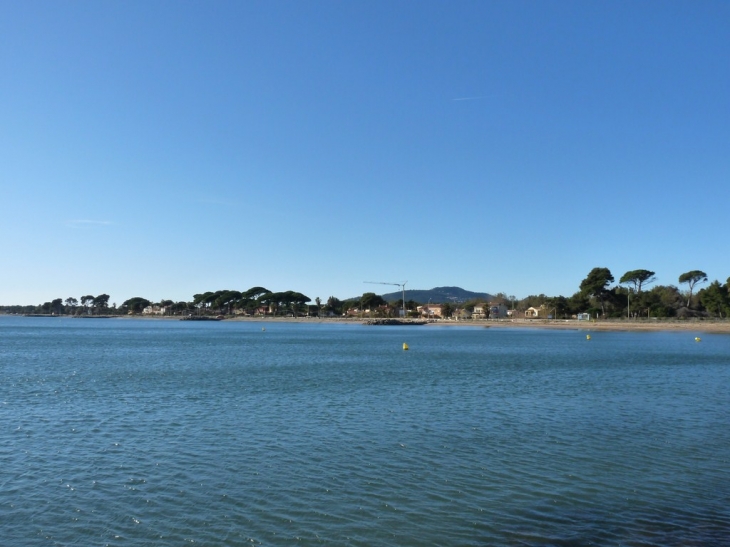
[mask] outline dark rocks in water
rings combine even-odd
[[[222,317],[200,316],[186,316],[188,317],[183,317],[179,320],[184,321],[218,321],[222,320]]]
[[[428,322],[424,320],[412,320],[390,319],[371,319],[364,322],[364,325],[390,326],[413,325],[424,325]]]

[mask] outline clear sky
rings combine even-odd
[[[273,291],[293,290],[322,299],[398,289],[363,284],[367,281],[408,281],[407,289],[451,285],[490,293],[572,295],[592,267],[609,267],[617,279],[629,269],[654,269],[661,284],[676,284],[679,274],[696,268],[723,282],[730,274],[728,214],[730,203],[730,3],[723,1],[297,1],[0,1],[0,304],[36,304],[60,297],[107,294],[118,304],[129,298],[191,300],[194,293],[261,285]]]

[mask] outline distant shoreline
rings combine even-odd
[[[426,327],[509,328],[523,328],[563,330],[604,331],[674,331],[701,332],[723,334],[730,334],[730,320],[688,320],[666,319],[621,319],[592,321],[535,319],[467,320],[442,320],[426,322]],[[233,322],[263,322],[320,323],[365,324],[370,318],[354,318],[332,317],[328,318],[310,317],[239,317],[227,318],[222,321]],[[372,325],[376,328],[387,328],[388,325]],[[414,319],[414,325],[421,325],[420,320]]]
[[[440,320],[428,322],[425,326],[430,327],[508,328],[525,328],[555,330],[651,332],[666,331],[700,332],[716,334],[730,334],[730,320],[688,320],[666,319],[620,319],[592,321],[533,319],[514,319],[488,320]],[[318,324],[364,324],[370,318],[318,317],[231,317],[225,318],[220,322],[298,323]],[[131,319],[157,321],[179,321],[181,316],[163,316],[122,315],[118,316],[91,316],[87,318],[109,318],[126,320]],[[33,313],[32,317],[45,317],[74,318],[74,316],[44,316]],[[24,315],[0,314],[0,316],[22,317]],[[414,326],[419,325],[418,320],[414,320]],[[388,326],[373,325],[375,328]]]

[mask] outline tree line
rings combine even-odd
[[[643,269],[631,270],[624,273],[616,284],[614,276],[608,268],[596,267],[591,270],[572,296],[531,295],[521,299],[499,292],[491,303],[502,303],[507,307],[522,312],[530,307],[545,307],[557,318],[568,318],[579,313],[589,313],[594,317],[612,318],[625,317],[713,317],[727,318],[730,313],[730,278],[723,284],[716,280],[697,292],[698,287],[708,282],[707,274],[700,270],[691,270],[679,276],[677,284],[687,286],[684,292],[674,285],[655,285],[649,288],[657,279],[654,271]],[[325,302],[318,297],[313,300],[298,291],[273,292],[259,285],[244,291],[232,290],[209,291],[193,295],[192,301],[161,300],[157,302],[141,297],[130,298],[119,306],[115,303],[109,305],[109,295],[58,298],[40,305],[1,307],[5,313],[61,315],[128,315],[141,314],[146,307],[155,306],[167,315],[249,315],[340,316],[352,309],[369,310],[370,315],[384,317],[399,317],[402,301],[386,302],[382,297],[372,292],[366,292],[360,297],[343,301],[331,295]],[[440,304],[442,317],[449,317],[459,309],[472,311],[475,306],[488,303],[475,300],[458,304],[448,303]],[[406,304],[405,316],[417,316],[416,308],[421,304],[410,299]]]
[[[79,315],[84,314],[93,315],[101,315],[116,311],[116,303],[109,307],[109,301],[110,297],[107,293],[96,296],[88,295],[83,296],[78,299],[74,297],[69,297],[65,299],[57,298],[39,305],[24,305],[2,306],[2,310],[7,313],[43,314],[46,315]]]
[[[724,284],[716,280],[697,292],[697,287],[708,282],[708,275],[700,270],[691,270],[678,276],[678,284],[686,286],[684,291],[674,285],[652,285],[657,281],[656,272],[646,269],[638,269],[625,272],[617,283],[609,268],[597,267],[591,270],[573,295],[567,297],[563,296],[531,295],[521,299],[500,292],[489,302],[474,300],[457,304],[451,303],[440,304],[442,317],[450,317],[460,309],[471,313],[476,306],[485,306],[489,304],[502,304],[520,314],[531,307],[537,308],[544,307],[554,318],[569,318],[581,313],[589,313],[593,318],[652,317],[662,318],[713,317],[727,318],[730,313],[730,276]],[[362,309],[376,309],[376,315],[395,316],[402,306],[401,301],[387,302],[373,293],[366,293],[361,297],[342,304],[341,308],[344,312],[349,307],[358,306]],[[420,304],[411,300],[406,302],[406,316],[417,316],[416,308]]]
[[[684,318],[691,317],[715,317],[726,318],[730,312],[730,278],[723,284],[716,280],[695,293],[698,287],[708,282],[708,275],[700,270],[691,270],[680,275],[677,280],[679,285],[687,286],[685,291],[674,285],[655,285],[649,288],[657,279],[654,271],[643,269],[631,270],[624,273],[616,284],[614,276],[607,267],[597,267],[592,269],[581,283],[577,292],[567,298],[563,296],[549,297],[543,294],[530,296],[520,301],[519,306],[523,308],[544,306],[553,311],[556,317],[572,316],[578,313],[590,313],[594,317],[612,318],[627,317],[657,317],[661,318],[674,317]]]
[[[78,299],[74,297],[58,298],[37,306],[3,306],[2,310],[7,313],[41,314],[48,315],[90,315],[94,316],[107,315],[129,315],[140,314],[148,307],[156,308],[168,315],[190,315],[194,314],[205,315],[230,315],[238,312],[252,315],[265,308],[267,313],[275,315],[300,315],[310,311],[306,303],[311,301],[309,297],[297,291],[274,292],[262,287],[256,286],[245,291],[229,290],[210,291],[194,295],[192,301],[183,301],[163,300],[156,302],[143,297],[134,297],[125,301],[119,306],[115,303],[109,304],[110,295],[104,294],[98,296],[86,295]]]

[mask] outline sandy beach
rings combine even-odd
[[[674,331],[701,332],[719,334],[730,334],[730,320],[686,320],[664,319],[604,320],[593,321],[529,319],[501,320],[490,320],[439,320],[427,323],[425,327],[519,328],[600,331]],[[364,318],[268,317],[247,317],[226,319],[228,321],[281,322],[316,323],[340,323],[361,324],[369,319]]]
[[[514,328],[597,331],[679,331],[699,333],[730,334],[730,319],[693,319],[687,320],[650,318],[652,319],[620,319],[589,321],[532,319],[468,320],[458,320],[442,319],[425,323],[414,320],[414,325],[422,326],[426,328],[439,327],[502,328]],[[365,324],[370,318],[354,318],[332,317],[327,318],[309,317],[258,317],[227,317],[221,321],[272,323],[282,322],[315,324],[320,323]],[[93,318],[150,320],[155,321],[179,321],[181,316],[128,316],[106,316]]]
[[[467,322],[441,321],[433,324],[438,325],[454,324],[459,325],[465,324],[493,328],[530,328],[568,330],[603,331],[675,331],[698,332],[721,334],[730,334],[730,321],[724,320],[706,320],[702,321],[694,320],[606,320],[600,321],[554,320],[488,320]]]

